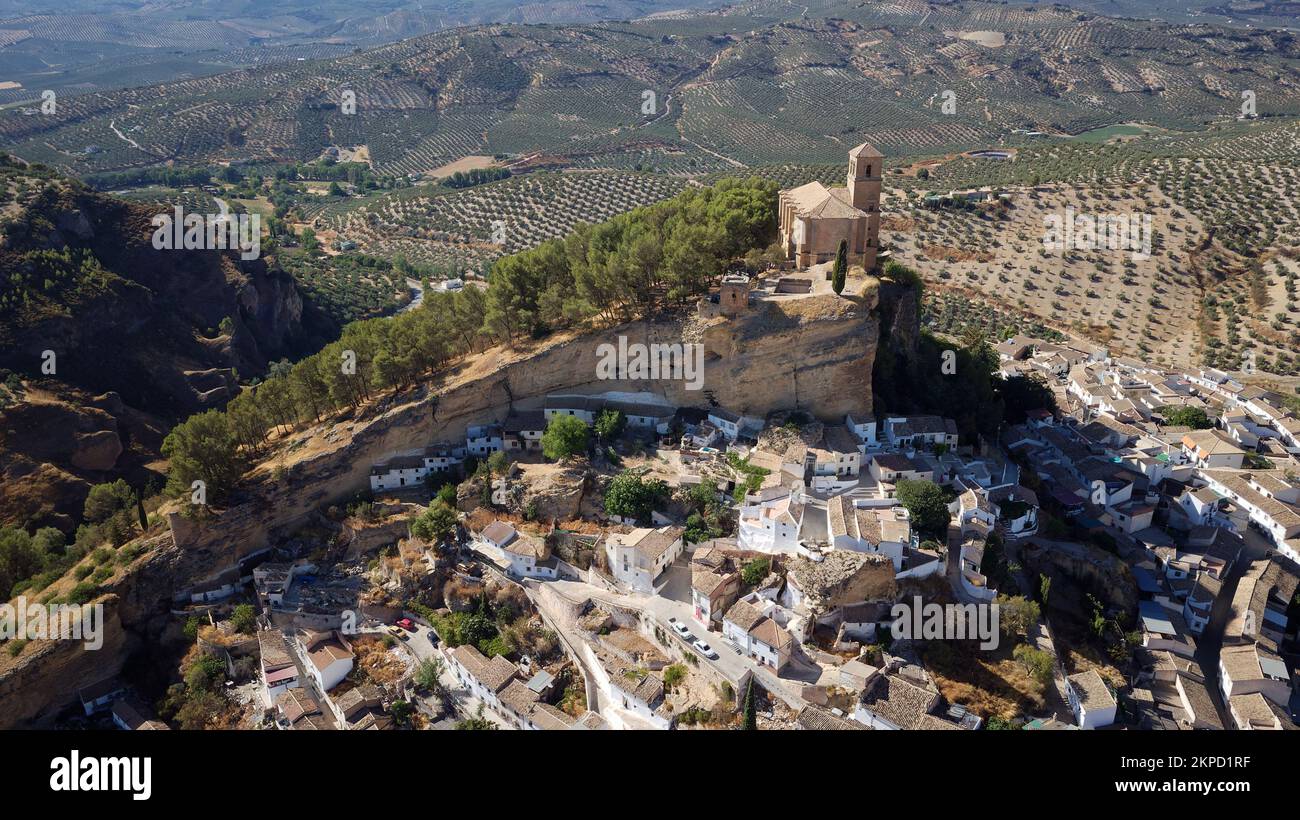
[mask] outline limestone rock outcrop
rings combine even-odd
[[[7,707],[0,726],[38,723],[75,696],[76,688],[118,671],[131,652],[152,652],[175,619],[168,613],[175,594],[229,572],[242,558],[289,535],[323,507],[344,500],[368,484],[369,466],[391,454],[463,437],[467,425],[503,420],[516,403],[558,392],[651,391],[682,407],[724,407],[759,416],[773,411],[798,409],[831,423],[849,412],[870,411],[872,370],[881,330],[873,299],[818,297],[768,305],[732,319],[707,322],[700,335],[706,348],[703,391],[688,390],[683,382],[610,382],[597,379],[597,348],[624,335],[632,342],[681,342],[682,320],[632,323],[600,333],[557,338],[531,350],[495,350],[482,354],[417,387],[295,435],[298,440],[251,474],[237,504],[196,519],[169,513],[170,533],[114,583],[110,635],[113,652],[87,653],[63,643],[27,649],[15,660],[0,656],[0,699]],[[865,566],[828,585],[823,597],[828,605],[838,601],[891,598],[893,591],[892,564]],[[580,491],[576,465],[572,477],[563,468],[552,492],[537,494],[561,520]]]

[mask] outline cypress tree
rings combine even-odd
[[[847,239],[842,239],[839,245],[833,270],[832,277],[832,286],[834,291],[837,295],[841,294],[845,286],[847,271]]]

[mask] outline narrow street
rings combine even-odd
[[[667,571],[670,575],[666,586],[658,596],[628,595],[614,592],[579,581],[550,581],[545,583],[567,600],[578,603],[586,599],[632,609],[649,614],[664,633],[671,636],[685,652],[693,653],[701,662],[713,665],[729,680],[738,681],[748,672],[753,674],[765,688],[793,706],[802,705],[801,690],[803,686],[817,681],[822,673],[821,668],[802,658],[793,658],[780,677],[773,670],[743,655],[725,642],[721,633],[707,631],[703,624],[694,619],[689,597],[689,567],[685,561],[680,560]],[[672,628],[670,617],[687,626],[693,635],[709,644],[718,656],[717,660],[704,657]],[[581,643],[582,637],[573,632],[567,637],[576,644]]]
[[[437,657],[442,663],[442,672],[440,679],[450,696],[448,704],[453,714],[453,718],[462,718],[478,716],[478,709],[480,702],[469,690],[461,685],[452,670],[451,661],[444,652],[445,647],[439,639],[437,647],[430,640],[430,635],[437,636],[432,628],[415,621],[413,630],[408,630],[409,638],[401,642],[413,655],[417,664]],[[485,707],[481,715],[504,729],[514,728],[490,710]],[[364,632],[388,634],[385,627],[363,629]],[[425,698],[426,713],[432,711],[432,707]]]
[[[1231,604],[1242,576],[1251,563],[1264,557],[1271,548],[1270,544],[1256,532],[1248,528],[1242,533],[1245,545],[1240,556],[1228,569],[1223,579],[1223,586],[1213,605],[1208,623],[1197,641],[1195,657],[1203,672],[1206,685],[1218,710],[1221,721],[1225,727],[1234,725],[1226,704],[1223,700],[1219,676],[1219,661],[1226,628],[1231,612]]]

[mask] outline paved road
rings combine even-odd
[[[446,705],[456,717],[477,716],[480,702],[467,688],[463,687],[452,672],[451,661],[445,654],[446,647],[439,641],[436,646],[429,638],[436,633],[431,627],[415,622],[413,629],[408,631],[408,638],[400,642],[414,657],[416,663],[435,658],[441,659],[443,670],[440,679],[450,697]],[[437,714],[438,699],[431,697],[418,698],[417,706],[423,706],[422,711],[432,716]],[[485,707],[483,713],[485,717],[503,728],[513,728],[504,719],[500,718]],[[388,634],[387,625],[362,627],[359,631],[364,634]]]
[[[417,309],[423,303],[425,294],[424,287],[422,281],[407,276],[404,282],[413,295],[411,301],[397,311],[397,313],[402,313]]]
[[[625,595],[578,581],[551,581],[546,583],[569,600],[578,601],[588,598],[649,613],[664,632],[671,635],[685,651],[692,652],[703,662],[714,665],[728,680],[739,681],[747,671],[754,674],[764,686],[791,703],[801,703],[801,687],[807,683],[814,682],[821,676],[821,668],[803,659],[792,662],[779,677],[770,668],[757,663],[726,644],[720,632],[710,632],[694,618],[689,599],[681,600],[663,596]],[[717,659],[707,659],[670,627],[670,618],[687,625],[693,635],[706,641],[718,655]],[[680,578],[670,577],[663,592],[671,594],[681,589]],[[683,560],[667,571],[676,574],[685,572],[689,577],[689,568]],[[689,597],[689,582],[686,586]]]
[[[467,688],[462,686],[452,670],[451,661],[446,652],[447,648],[440,640],[436,647],[429,639],[430,635],[437,635],[432,628],[416,622],[408,640],[403,642],[416,657],[418,662],[435,658],[441,658],[443,670],[440,679],[444,687],[450,696],[447,706],[459,717],[477,716],[480,702]],[[484,706],[482,715],[500,727],[510,729],[515,728]]]
[[[1234,725],[1222,696],[1219,675],[1219,661],[1225,632],[1233,600],[1240,580],[1251,563],[1264,557],[1273,546],[1262,536],[1248,527],[1242,534],[1245,545],[1240,556],[1224,575],[1222,588],[1212,607],[1210,619],[1199,637],[1194,656],[1200,666],[1205,679],[1205,684],[1210,692],[1225,728]]]

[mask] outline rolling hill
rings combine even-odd
[[[934,286],[985,304],[992,328],[1024,320],[1175,364],[1206,363],[1231,369],[1253,354],[1271,374],[1300,377],[1296,335],[1297,119],[1300,114],[1300,48],[1291,32],[1211,23],[1192,3],[1169,3],[1172,22],[1137,19],[1138,3],[1113,3],[1114,18],[1097,15],[1105,4],[1017,6],[982,2],[791,3],[751,0],[723,8],[583,25],[505,24],[459,28],[341,55],[62,100],[54,117],[30,109],[0,112],[0,148],[77,176],[162,167],[224,169],[244,175],[244,189],[270,200],[294,232],[310,228],[330,248],[417,263],[427,271],[486,276],[494,258],[721,176],[757,174],[787,185],[842,178],[846,148],[867,140],[887,154],[885,241]],[[1068,206],[1152,214],[1162,237],[1157,255],[1135,268],[1116,260],[1039,254],[1042,219]],[[396,276],[357,274],[367,263],[320,253],[292,268],[301,285],[327,302],[336,321],[398,309]],[[270,180],[284,169],[335,157],[360,164],[384,183],[323,197],[320,183]],[[1005,194],[1006,209],[938,212],[922,206],[926,195],[986,186]],[[457,189],[444,182],[458,166],[510,170],[512,176]],[[130,193],[131,197],[171,201],[208,195],[196,190]]]

